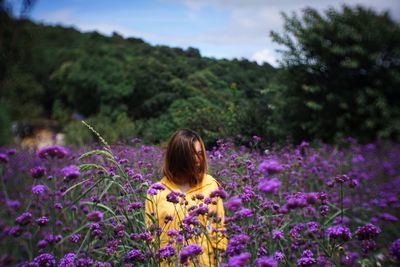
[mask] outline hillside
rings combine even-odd
[[[20,49],[18,60],[14,60],[11,79],[6,80],[3,92],[8,113],[12,121],[27,120],[41,118],[53,119],[60,123],[71,142],[82,142],[89,141],[89,136],[74,137],[69,131],[75,132],[80,126],[72,118],[83,118],[91,122],[106,134],[112,141],[134,135],[142,136],[147,142],[157,142],[166,138],[170,132],[179,127],[189,127],[197,129],[210,141],[222,136],[228,136],[234,132],[232,121],[236,115],[237,108],[245,102],[258,97],[261,91],[266,87],[277,71],[267,63],[261,66],[247,60],[219,60],[212,58],[202,57],[198,49],[190,47],[186,49],[150,45],[139,38],[124,38],[116,33],[109,37],[93,32],[82,33],[73,28],[37,24],[27,20],[10,21],[13,38],[19,45],[12,47]]]

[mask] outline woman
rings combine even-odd
[[[227,241],[224,235],[224,210],[222,200],[224,196],[224,191],[219,189],[219,184],[214,178],[207,174],[207,163],[204,144],[199,135],[190,129],[183,129],[174,133],[169,140],[163,166],[163,172],[164,176],[159,183],[153,185],[149,188],[146,203],[146,225],[156,236],[153,240],[153,245],[159,246],[161,266],[175,266],[179,265],[200,266],[215,266],[222,252],[226,249]]]

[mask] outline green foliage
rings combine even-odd
[[[86,121],[101,132],[104,137],[108,142],[112,143],[121,142],[133,136],[135,132],[135,124],[128,118],[126,114],[122,113],[117,116],[115,120],[111,120],[110,117],[97,116],[89,118]],[[66,142],[71,144],[82,145],[96,141],[97,137],[89,132],[85,126],[79,121],[71,121],[65,128]]]
[[[6,104],[1,101],[0,102],[0,126],[1,124],[0,131],[0,146],[3,146],[12,142],[11,126],[11,122],[8,110],[6,106]]]
[[[279,104],[278,111],[282,112],[281,122],[285,127],[287,133],[292,133],[296,140],[315,138],[320,138],[329,141],[346,136],[353,136],[367,142],[376,138],[399,138],[400,78],[400,26],[389,17],[388,13],[378,14],[372,10],[359,6],[355,8],[344,6],[341,10],[329,9],[323,14],[319,14],[315,9],[305,9],[300,19],[295,14],[290,17],[283,13],[285,33],[281,35],[272,32],[271,36],[278,43],[287,47],[283,52],[284,58],[282,64],[286,71],[282,77],[286,86],[282,94],[284,101]]]
[[[125,38],[115,33],[109,38],[96,32],[82,33],[72,28],[36,24],[26,20],[17,20],[2,13],[1,22],[7,26],[0,33],[2,40],[0,44],[0,99],[7,107],[7,117],[10,122],[44,117],[53,119],[64,126],[68,142],[82,144],[94,140],[92,136],[83,133],[75,119],[86,119],[97,128],[112,142],[135,135],[143,138],[146,143],[162,142],[178,128],[187,127],[197,130],[210,146],[218,138],[245,136],[241,141],[249,142],[252,135],[262,136],[266,142],[281,142],[291,138],[295,141],[317,138],[327,141],[334,141],[345,136],[352,136],[364,141],[380,138],[399,139],[400,134],[399,55],[400,40],[399,27],[386,13],[382,14],[361,7],[351,8],[345,6],[340,10],[329,9],[323,15],[312,9],[306,9],[301,17],[284,15],[285,34],[272,33],[272,39],[286,47],[281,69],[276,70],[268,64],[261,65],[245,60],[219,60],[202,57],[196,48],[181,49],[164,46],[152,46],[137,38]]]

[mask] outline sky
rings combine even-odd
[[[400,21],[400,0],[311,0],[305,1],[295,0],[149,0],[37,0],[28,16],[34,21],[52,25],[59,25],[72,26],[81,31],[91,31],[95,30],[105,35],[109,35],[116,32],[125,37],[133,37],[140,38],[153,45],[164,45],[183,48],[192,47],[198,48],[202,56],[217,58],[238,59],[244,58],[260,63],[267,62],[276,67],[281,56],[276,50],[282,48],[271,41],[270,31],[283,32],[283,20],[281,12],[288,14],[295,12],[300,15],[302,10],[307,7],[312,7],[322,12],[331,7],[338,9],[345,3],[351,6],[358,4],[375,9],[377,12],[388,11],[395,20]],[[21,1],[14,1],[14,9],[18,9],[18,5]]]

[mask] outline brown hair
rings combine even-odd
[[[182,129],[175,132],[171,137],[168,143],[165,155],[163,169],[163,173],[168,179],[177,184],[188,183],[192,186],[202,182],[203,178],[207,171],[207,163],[204,144],[200,136],[195,132],[189,129]],[[201,152],[197,154],[195,147],[195,143],[198,141],[201,147]],[[199,165],[196,164],[196,158],[200,161]]]

